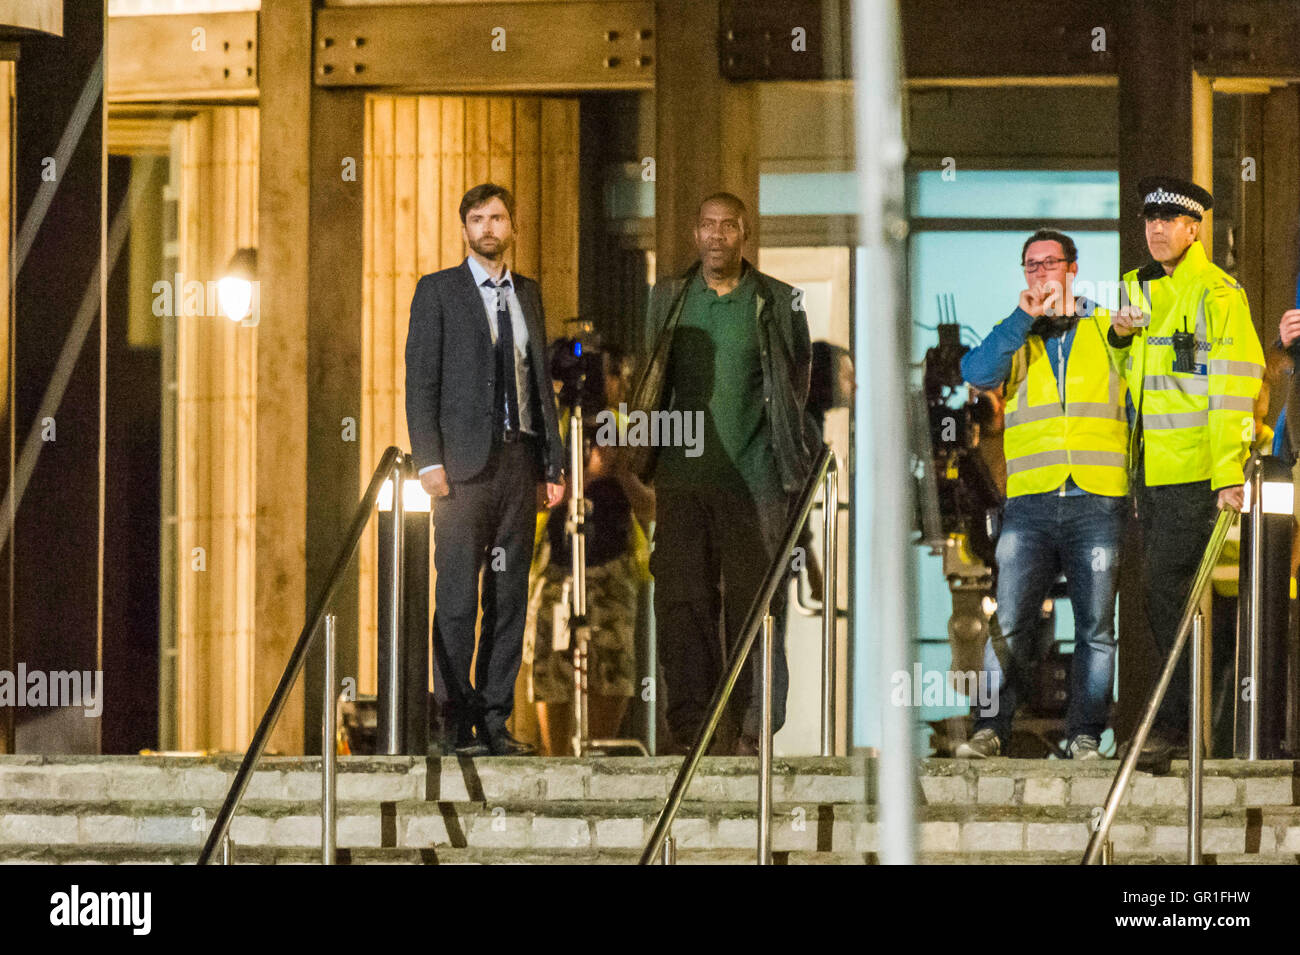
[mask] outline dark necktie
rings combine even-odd
[[[499,407],[502,414],[501,423],[505,434],[514,436],[519,430],[519,407],[515,363],[515,353],[512,322],[507,300],[510,283],[508,279],[494,286],[490,278],[485,280],[484,285],[495,289],[497,298],[497,324],[496,361],[499,392]]]

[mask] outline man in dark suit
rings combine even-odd
[[[433,497],[436,582],[433,636],[442,730],[460,755],[528,755],[534,748],[515,739],[506,729],[521,659],[539,482],[545,481],[548,507],[564,499],[564,456],[546,358],[545,319],[537,283],[508,269],[505,259],[514,237],[514,199],[506,189],[488,182],[467,191],[458,209],[470,255],[458,266],[421,277],[413,295],[406,352],[406,409],[413,456],[424,489]],[[471,686],[480,573],[482,580],[482,621],[474,679]]]

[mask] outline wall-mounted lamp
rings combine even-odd
[[[218,298],[222,313],[232,321],[248,326],[256,326],[260,319],[260,292],[257,274],[257,250],[253,248],[241,248],[236,251],[230,261],[225,276],[220,279],[218,285]]]

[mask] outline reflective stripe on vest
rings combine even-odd
[[[1208,409],[1195,411],[1159,414],[1144,414],[1143,419],[1143,426],[1145,430],[1166,430],[1183,428],[1202,427],[1208,425]]]

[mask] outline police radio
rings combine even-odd
[[[1176,373],[1194,373],[1196,369],[1195,340],[1195,335],[1187,330],[1187,319],[1185,315],[1183,321],[1184,331],[1174,333],[1172,337],[1172,343],[1175,353],[1175,359],[1172,370]]]

